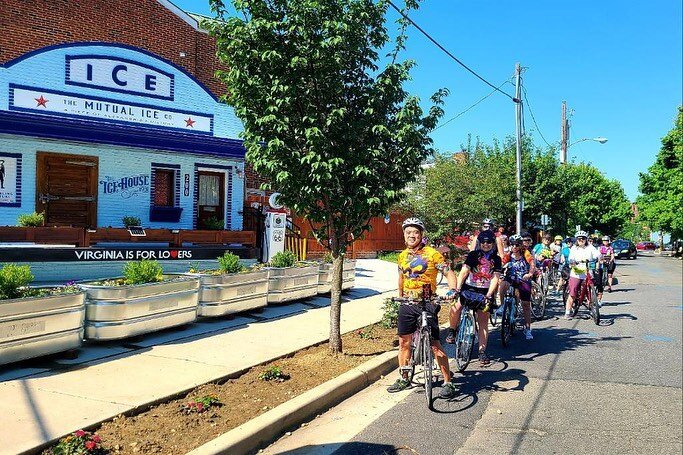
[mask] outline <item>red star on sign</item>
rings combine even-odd
[[[41,94],[40,98],[36,98],[35,100],[37,103],[37,107],[43,106],[43,107],[47,108],[46,103],[50,100],[45,99],[42,94]]]
[[[187,117],[189,118],[185,120],[186,124],[186,127],[193,127],[193,126],[196,121],[191,119],[191,117]]]

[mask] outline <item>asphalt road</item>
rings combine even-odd
[[[571,454],[613,454],[655,452],[659,455],[683,453],[682,376],[683,367],[682,326],[682,264],[679,259],[641,256],[636,260],[618,261],[616,292],[605,294],[601,325],[597,326],[589,319],[562,320],[557,318],[562,312],[561,303],[550,303],[547,319],[533,325],[535,340],[527,341],[517,332],[510,347],[502,349],[498,329],[491,332],[488,353],[496,361],[486,369],[473,362],[464,373],[455,376],[460,393],[450,401],[436,399],[434,412],[427,409],[422,391],[418,388],[391,396],[384,389],[396,376],[386,378],[266,449],[265,453],[358,455],[389,454],[413,454],[428,455],[480,453]]]

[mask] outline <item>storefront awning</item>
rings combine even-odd
[[[245,158],[245,149],[242,140],[213,137],[207,135],[191,134],[186,134],[154,128],[129,126],[110,123],[83,120],[5,111],[0,111],[0,133],[64,140],[114,145],[147,149],[165,150],[179,152],[234,158]]]

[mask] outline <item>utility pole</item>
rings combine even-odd
[[[562,101],[562,110],[561,133],[561,145],[560,164],[566,164],[567,160],[568,131],[568,127],[566,115],[566,101]]]
[[[517,203],[516,226],[517,235],[520,235],[522,228],[522,192],[521,187],[522,165],[522,133],[521,129],[522,121],[521,83],[521,68],[518,62],[515,67],[516,85],[515,105],[516,117],[516,199]]]

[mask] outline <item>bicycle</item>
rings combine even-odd
[[[522,312],[519,298],[518,298],[516,290],[511,282],[503,299],[501,315],[501,341],[503,347],[507,347],[517,327],[519,316]]]
[[[455,342],[455,360],[459,372],[463,372],[467,367],[471,360],[474,347],[475,335],[477,332],[476,311],[481,310],[486,310],[491,303],[490,299],[483,295],[475,292],[466,290],[460,292],[461,302],[463,308]]]
[[[418,364],[422,366],[424,375],[424,385],[428,408],[431,409],[433,398],[433,387],[434,355],[431,347],[432,341],[431,330],[428,323],[429,319],[435,317],[438,312],[438,308],[433,316],[427,309],[427,302],[432,303],[437,305],[446,300],[438,296],[434,296],[426,299],[419,299],[400,297],[393,297],[392,301],[397,302],[403,305],[418,305],[422,311],[418,322],[418,327],[412,335],[411,344],[411,355],[408,365],[400,368],[401,375],[406,372],[408,381],[412,383],[415,373],[415,368]]]
[[[576,316],[581,305],[586,306],[593,321],[598,326],[600,322],[600,313],[597,295],[597,290],[593,281],[593,275],[595,264],[592,262],[586,260],[578,262],[587,264],[586,278],[584,280],[579,291],[577,298],[573,303],[573,310],[572,317]]]
[[[543,319],[545,314],[546,308],[546,302],[547,296],[543,291],[541,287],[536,281],[532,281],[531,288],[531,311],[532,315],[537,322]]]

